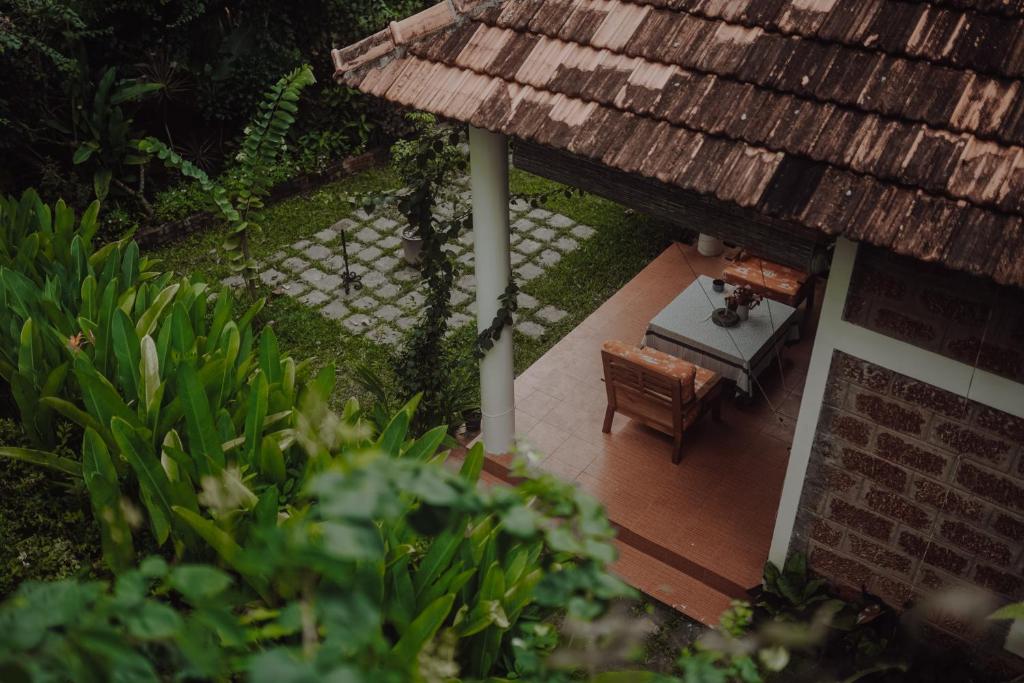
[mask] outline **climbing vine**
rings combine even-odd
[[[407,116],[416,131],[414,136],[396,143],[392,148],[392,163],[402,181],[402,188],[393,192],[353,195],[350,201],[370,214],[386,203],[395,206],[405,219],[408,230],[422,241],[419,266],[425,289],[424,306],[418,323],[411,331],[397,364],[398,382],[410,394],[422,394],[418,415],[424,424],[460,424],[465,413],[477,408],[475,391],[467,390],[465,378],[472,374],[462,357],[446,342],[452,313],[451,295],[458,267],[446,246],[473,227],[472,209],[458,212],[453,204],[449,218],[439,216],[436,209],[445,198],[445,190],[458,174],[467,172],[467,160],[458,148],[463,131],[439,125],[430,114],[415,113]],[[510,278],[510,283],[499,297],[499,307],[490,325],[475,337],[472,357],[479,359],[492,349],[507,327],[511,330],[518,307],[519,286]],[[556,196],[572,197],[582,192],[572,189],[561,188],[547,192],[515,195],[511,199],[537,208]]]

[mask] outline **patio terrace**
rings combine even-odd
[[[671,438],[617,414],[610,435],[601,432],[606,402],[599,346],[607,338],[639,343],[650,319],[701,274],[717,277],[726,263],[722,257],[704,258],[692,247],[675,243],[515,380],[517,433],[545,457],[539,467],[578,484],[604,502],[611,520],[619,527],[620,558],[615,568],[623,578],[646,593],[703,622],[713,625],[731,598],[744,596],[746,590],[758,584],[768,551],[813,340],[817,311],[800,342],[785,349],[780,361],[762,375],[756,399],[749,405],[724,400],[721,424],[705,417],[684,434],[683,458],[679,466],[671,463]],[[486,471],[500,479],[506,477],[508,456],[489,457]]]

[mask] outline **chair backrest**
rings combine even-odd
[[[623,412],[647,412],[646,407],[653,412],[676,414],[695,397],[694,384],[696,368],[690,363],[653,349],[643,349],[617,341],[608,341],[601,346],[604,374],[610,398]]]

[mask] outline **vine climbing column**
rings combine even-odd
[[[508,153],[506,137],[470,126],[469,132],[470,152],[470,166],[477,289],[477,332],[483,332],[489,328],[499,310],[501,297],[509,286],[511,276],[509,210]],[[482,437],[486,451],[497,454],[508,452],[512,445],[515,427],[514,414],[514,381],[512,327],[508,325],[480,360],[481,387]]]

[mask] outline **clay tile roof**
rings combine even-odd
[[[502,0],[448,0],[333,54],[338,81],[397,103],[559,149],[781,219],[1020,286],[1024,280],[1024,0]]]

